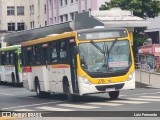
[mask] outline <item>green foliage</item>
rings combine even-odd
[[[105,2],[105,4],[103,4],[100,8],[100,10],[106,10],[110,9],[114,7],[119,7],[123,10],[129,10],[133,11],[134,15],[137,16],[144,18],[148,17],[150,18],[154,18],[154,17],[159,15],[160,11],[160,3],[159,1],[147,0],[112,0],[109,2]]]

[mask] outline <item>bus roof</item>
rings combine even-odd
[[[128,30],[124,28],[91,28],[87,29],[84,29],[75,31],[78,33],[82,33],[85,32],[83,33],[87,32],[91,32],[104,31],[109,31],[122,30]]]
[[[59,34],[52,36],[48,36],[44,38],[34,39],[36,40],[31,40],[26,42],[22,42],[21,45],[24,46],[29,46],[35,44],[43,43],[56,40],[59,39],[68,38],[66,37],[71,37],[75,36],[75,31],[71,31],[73,32],[67,32],[60,34]]]
[[[43,43],[59,39],[61,39],[69,37],[75,36],[76,33],[81,33],[90,31],[89,32],[104,31],[104,30],[108,31],[106,30],[110,31],[114,30],[112,31],[117,30],[127,30],[124,28],[90,28],[88,29],[77,30],[75,31],[67,32],[60,34],[48,36],[44,38],[34,39],[36,40],[31,40],[26,42],[22,42],[21,45],[24,46],[28,46],[36,44]]]
[[[21,45],[13,45],[15,46],[11,46],[0,48],[0,51],[8,51],[15,50],[21,47]]]

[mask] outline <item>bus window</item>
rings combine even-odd
[[[46,43],[44,44],[42,44],[42,55],[41,53],[42,57],[41,56],[42,59],[42,63],[43,65],[47,65],[48,63],[48,44]]]
[[[10,51],[10,64],[14,65],[14,60],[15,62],[14,55],[13,51]]]
[[[59,46],[60,54],[60,61],[65,61],[67,58],[67,46],[65,41],[61,41],[63,42],[59,42]]]
[[[50,62],[53,63],[57,62],[58,57],[57,53],[57,49],[56,42],[52,43],[51,42],[49,49],[50,47]]]

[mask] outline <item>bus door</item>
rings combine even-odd
[[[1,57],[0,55],[1,59],[0,72],[0,80],[3,81],[4,81],[4,76],[5,76],[3,71],[4,71],[5,58],[5,52],[1,52]]]
[[[13,55],[14,60],[15,70],[16,81],[14,82],[19,82],[19,78],[18,69],[18,59],[19,59],[17,51],[15,51]],[[12,53],[11,52],[11,54],[12,54]]]
[[[48,65],[48,63],[49,57],[48,59],[49,55],[49,54],[48,50],[49,52],[48,43],[44,43],[43,45],[42,43],[42,61],[43,65],[45,65],[43,68],[43,77],[45,89],[45,91],[49,91],[50,90],[49,83],[49,76],[48,78],[50,69]]]
[[[70,42],[69,46],[70,58],[69,57],[70,61],[69,59],[70,63],[70,67],[71,65],[70,69],[71,67],[71,79],[73,91],[73,93],[79,93],[78,83],[77,79],[78,81],[77,76],[77,60],[76,55],[77,57],[77,52],[75,38],[74,38],[70,39],[69,43]]]

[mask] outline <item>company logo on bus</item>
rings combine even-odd
[[[108,79],[108,83],[111,83],[112,82],[111,78],[109,81]]]

